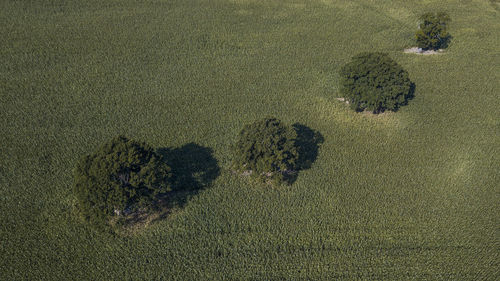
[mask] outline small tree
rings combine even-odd
[[[285,125],[279,120],[275,118],[268,118],[245,126],[240,133],[237,141],[234,147],[234,153],[233,166],[237,171],[250,173],[253,176],[265,182],[271,180],[274,184],[286,183],[290,174],[294,173],[298,167],[298,160],[299,156],[295,142],[297,134],[293,127]]]
[[[127,139],[126,137],[120,136],[113,139],[99,148],[95,153],[85,156],[78,162],[74,172],[74,186],[80,209],[87,219],[92,223],[100,225],[112,216],[118,216],[126,212],[131,212],[140,208],[150,208],[157,195],[164,193],[170,190],[169,178],[171,177],[170,169],[147,144]]]
[[[451,37],[447,30],[447,24],[450,20],[450,17],[445,13],[441,12],[436,14],[432,13],[428,13],[424,14],[420,17],[421,22],[418,29],[416,33],[416,39],[418,47],[424,50],[437,50],[441,48],[446,48],[448,44]]]
[[[407,103],[407,99],[411,96],[413,87],[408,74],[403,68],[390,58],[387,54],[375,52],[376,53],[362,53],[353,57],[352,61],[343,66],[340,70],[341,86],[340,92],[345,99],[350,103],[352,108],[358,111],[368,110],[374,113],[379,113],[388,110],[396,111],[398,107]]]

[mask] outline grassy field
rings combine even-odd
[[[498,1],[476,0],[421,1],[249,0],[66,0],[24,1],[0,1],[0,280],[326,280],[337,279],[416,280],[500,280],[500,7]],[[177,153],[178,160],[197,173],[210,173],[199,192],[183,199],[167,217],[136,234],[118,237],[94,231],[79,219],[72,190],[72,169],[79,158],[119,133]],[[230,171],[230,147],[244,124],[271,114],[290,124],[299,123],[321,133],[324,139],[312,168],[302,171],[293,185],[281,188],[255,186]],[[338,69],[359,51],[385,51],[408,71],[416,87],[415,98],[398,112],[375,115],[353,112],[338,100]],[[431,56],[404,54],[402,49],[414,46],[413,37],[420,13],[444,9],[451,15],[452,44],[444,54]]]

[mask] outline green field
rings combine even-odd
[[[413,280],[500,280],[500,2],[485,0],[367,1],[331,0],[67,0],[25,1],[3,0],[0,7],[0,280],[330,280],[334,279]],[[197,192],[182,196],[168,215],[135,234],[115,236],[96,231],[83,222],[74,206],[72,170],[79,158],[95,150],[101,144],[119,133],[177,153],[178,161],[193,172],[210,174]],[[230,171],[231,147],[243,125],[266,116],[275,116],[288,124],[299,123],[321,133],[324,138],[312,167],[301,172],[293,185],[276,188],[254,184]],[[338,100],[338,69],[360,51],[385,51],[408,71],[416,87],[415,98],[397,112],[377,115],[354,112]],[[454,38],[444,54],[429,56],[402,53],[405,48],[412,47],[419,17],[423,12],[444,10],[453,18],[448,29]]]

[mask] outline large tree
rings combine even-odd
[[[408,99],[412,95],[413,85],[409,78],[409,74],[398,64],[385,53],[373,52],[371,53],[361,53],[353,57],[352,61],[343,66],[340,70],[341,86],[340,94],[350,103],[352,108],[358,111],[368,110],[374,113],[379,113],[388,110],[396,111],[402,105],[406,104]]]
[[[276,118],[267,118],[247,125],[243,128],[234,147],[233,167],[238,171],[247,173],[265,182],[271,182],[275,184],[287,183],[291,174],[295,173],[298,168],[298,161],[299,157],[296,145],[297,134],[293,127],[286,125]]]
[[[450,20],[450,18],[447,14],[443,12],[437,13],[427,13],[423,14],[420,18],[421,22],[415,36],[416,36],[417,46],[425,50],[430,50],[428,49],[436,50],[447,47],[448,44],[451,37],[447,30],[447,25]]]
[[[131,212],[138,209],[148,209],[152,207],[157,195],[170,191],[170,169],[161,158],[146,143],[134,141],[122,136],[119,136],[104,144],[95,152],[82,158],[77,164],[74,173],[74,187],[78,201],[79,208],[88,220],[95,224],[103,224],[112,216],[119,216],[127,212]]]

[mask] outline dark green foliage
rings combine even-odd
[[[418,29],[416,33],[416,38],[418,47],[424,50],[432,49],[437,50],[441,48],[446,48],[448,44],[451,37],[447,30],[447,24],[450,20],[450,17],[445,13],[441,12],[439,13],[427,13],[423,14],[420,18],[421,22]]]
[[[241,172],[251,173],[251,175],[264,181],[270,180],[274,183],[284,183],[288,181],[291,174],[295,173],[298,167],[299,156],[295,142],[297,135],[296,131],[290,126],[285,125],[279,120],[275,118],[267,118],[245,126],[240,133],[233,152],[234,156],[233,163],[235,169]]]
[[[402,105],[406,104],[408,99],[412,96],[413,92],[414,86],[410,80],[408,73],[385,53],[373,52],[375,53],[361,53],[353,57],[352,61],[342,67],[340,71],[341,81],[341,93],[346,100],[350,103],[352,108],[358,111],[368,110],[377,113],[387,110],[396,111]]]
[[[78,163],[74,171],[75,189],[81,211],[89,221],[95,224],[100,224],[106,221],[110,216],[117,215],[133,211],[139,208],[149,208],[157,196],[170,190],[169,179],[171,175],[169,167],[161,159],[147,144],[127,139],[126,137],[119,136],[106,143],[93,154],[83,157]]]

